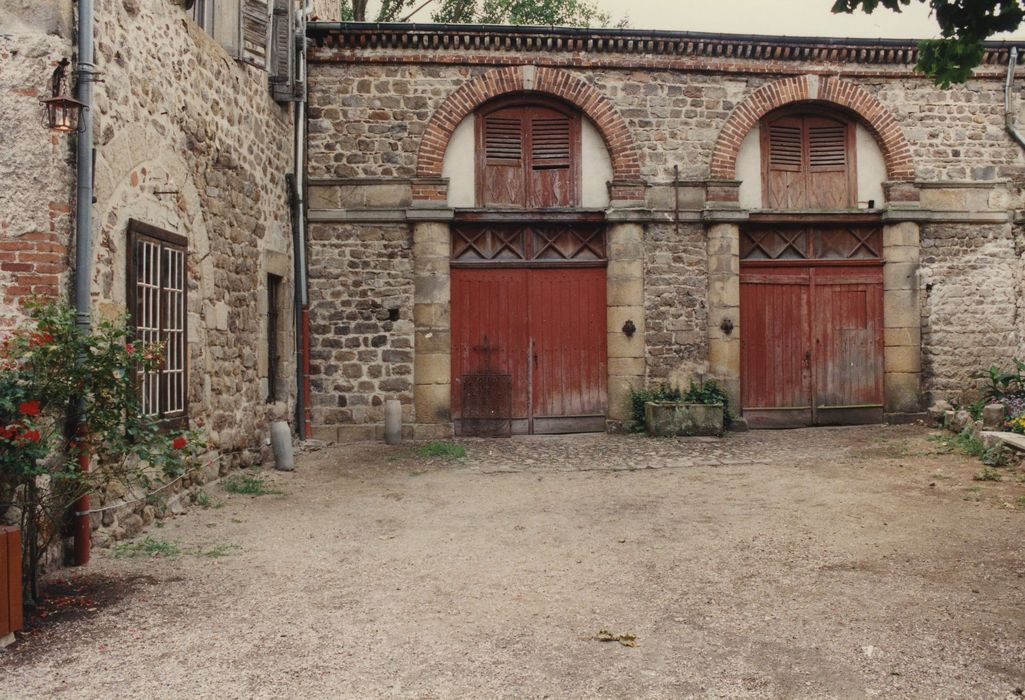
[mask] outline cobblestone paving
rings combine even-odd
[[[900,433],[903,429],[874,426],[858,426],[780,431],[755,431],[743,433],[728,433],[723,439],[706,437],[652,439],[644,435],[589,434],[569,436],[519,436],[508,439],[466,439],[460,441],[467,449],[466,470],[482,473],[537,471],[617,471],[768,464],[783,459],[792,463],[845,457],[856,447],[873,444],[888,433]]]

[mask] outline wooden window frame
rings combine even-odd
[[[581,160],[582,142],[582,116],[580,111],[558,100],[540,96],[524,95],[516,95],[491,101],[475,112],[475,157],[475,202],[477,207],[504,208],[508,205],[488,205],[484,203],[485,175],[486,160],[484,123],[487,116],[501,110],[512,108],[529,108],[534,107],[554,110],[570,119],[570,164],[569,169],[572,188],[572,202],[569,206],[545,208],[541,209],[579,209],[582,198]],[[522,148],[524,183],[524,198],[529,202],[531,198],[530,190],[532,179],[528,176],[532,163],[532,150],[529,130],[525,130]],[[522,210],[539,209],[526,206]],[[518,209],[522,208],[509,205],[509,208]]]
[[[858,201],[857,174],[857,120],[847,113],[814,105],[796,105],[775,110],[759,119],[761,174],[762,206],[768,208],[769,203],[770,147],[770,126],[774,121],[788,117],[792,118],[808,116],[830,119],[842,123],[846,128],[846,153],[848,161],[847,171],[848,205],[845,209],[856,209]],[[802,172],[806,178],[813,173],[809,164],[802,163]],[[802,161],[805,161],[803,137],[802,135]]]
[[[167,382],[164,377],[163,367],[167,360],[166,354],[161,368],[157,373],[157,394],[158,410],[152,414],[166,430],[187,427],[189,398],[188,305],[188,239],[182,236],[136,220],[130,219],[128,225],[126,267],[127,302],[132,333],[136,338],[139,326],[138,303],[137,247],[143,241],[157,245],[159,252],[159,261],[157,268],[159,276],[158,299],[160,318],[157,329],[159,342],[166,342],[169,331],[165,326],[167,298],[165,294],[166,284],[163,250],[168,249],[178,251],[182,254],[181,278],[182,287],[181,310],[181,360],[182,386],[180,400],[182,408],[171,411],[167,410],[169,399]],[[165,354],[170,349],[165,345]],[[139,391],[144,390],[140,383]]]
[[[282,276],[268,273],[266,277],[267,307],[267,318],[266,322],[267,342],[267,403],[273,403],[280,400],[279,394],[281,352],[280,323],[282,317],[281,300],[281,292],[284,280]]]

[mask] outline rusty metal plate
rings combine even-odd
[[[512,376],[508,374],[470,374],[461,376],[462,397],[461,406],[461,434],[465,436],[492,437],[510,437],[512,433]]]

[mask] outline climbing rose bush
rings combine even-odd
[[[129,498],[142,497],[153,484],[185,473],[201,446],[197,433],[165,431],[155,418],[142,415],[134,378],[138,369],[158,369],[163,353],[161,346],[133,343],[126,318],[97,322],[90,333],[76,326],[74,311],[61,302],[41,301],[28,305],[29,322],[0,341],[0,522],[19,525],[23,533],[27,601],[36,599],[35,583],[42,554],[63,534],[71,506],[84,494],[99,492],[118,481]],[[89,472],[81,471],[78,459],[86,454],[92,460]]]

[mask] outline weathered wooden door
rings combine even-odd
[[[452,337],[453,415],[459,434],[502,434],[504,423],[512,434],[604,431],[607,400],[606,305],[605,268],[557,269],[452,269]]]
[[[743,413],[754,427],[786,427],[804,425],[880,422],[883,413],[882,290],[881,233],[877,227],[845,227],[823,228],[783,227],[750,227],[741,233],[741,388]]]
[[[604,229],[599,224],[549,225],[537,222],[530,225],[465,222],[453,226],[453,256],[451,273],[452,395],[453,418],[458,434],[560,433],[604,430],[607,404],[607,314]]]

